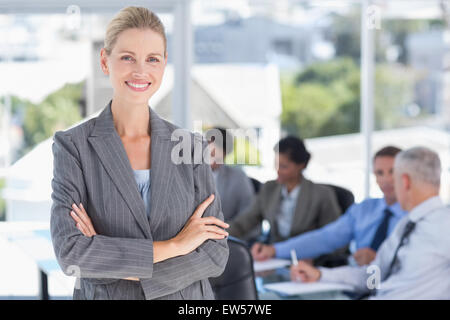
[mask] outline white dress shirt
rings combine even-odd
[[[378,251],[375,259],[370,265],[362,266],[345,266],[331,269],[327,268],[319,268],[322,274],[320,281],[344,283],[351,285],[359,292],[369,292],[368,281],[372,283],[374,273],[373,269],[367,269],[371,266],[377,266],[381,273],[381,281],[375,295],[369,299],[450,299],[450,209],[445,207],[438,195],[423,202],[412,210],[399,222],[391,235],[383,242]],[[388,278],[384,279],[406,225],[410,221],[415,222],[416,226],[409,236],[408,240],[399,250],[397,256],[397,262],[394,266],[391,274]]]
[[[297,199],[299,195],[301,186],[299,184],[290,191],[292,192],[288,192],[286,186],[283,185],[281,189],[281,199],[280,206],[279,210],[280,210],[279,214],[277,218],[278,231],[281,236],[285,238],[289,238],[291,229],[292,222],[297,202]]]

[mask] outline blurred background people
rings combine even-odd
[[[268,242],[276,242],[285,240],[295,236],[321,227],[337,219],[341,212],[334,190],[327,186],[316,184],[303,176],[303,172],[306,168],[311,157],[302,140],[294,136],[289,136],[280,140],[274,147],[276,153],[275,162],[278,178],[265,183],[261,188],[249,209],[231,222],[228,231],[230,235],[247,240],[250,230],[265,220],[269,221],[270,229]],[[254,255],[262,248],[261,243],[255,243],[251,249]]]
[[[295,249],[297,256],[306,259],[316,258],[321,255],[328,254],[353,242],[356,251],[350,258],[351,264],[365,265],[370,263],[376,256],[376,252],[384,240],[394,229],[399,220],[406,214],[397,201],[394,189],[393,169],[395,157],[401,150],[392,146],[386,146],[375,153],[373,160],[373,171],[378,185],[383,193],[384,198],[369,198],[358,204],[353,205],[337,220],[317,230],[311,231],[285,241],[276,243],[272,245],[263,245],[259,252],[254,252],[254,260],[265,260],[272,257],[290,259],[290,250]]]
[[[424,147],[415,147],[399,153],[395,160],[394,171],[395,190],[397,198],[402,207],[408,214],[399,222],[391,235],[381,246],[374,261],[369,266],[346,266],[335,268],[316,268],[307,263],[300,261],[297,266],[291,266],[291,277],[294,281],[313,282],[318,281],[344,283],[353,286],[357,292],[369,295],[369,299],[450,299],[450,231],[450,209],[444,204],[439,195],[441,170],[441,162],[436,152]]]
[[[230,166],[225,164],[225,157],[233,151],[234,141],[233,137],[226,129],[219,127],[208,130],[213,135],[212,139],[208,139],[211,148],[211,154],[214,160],[211,165],[217,191],[220,197],[225,221],[227,222],[232,220],[249,207],[255,195],[255,191],[252,183],[243,170],[236,166]],[[221,139],[214,140],[219,133]]]

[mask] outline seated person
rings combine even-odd
[[[391,235],[384,241],[379,249],[373,262],[368,266],[344,266],[336,268],[316,268],[300,260],[298,266],[291,266],[291,277],[293,281],[313,282],[318,281],[339,283],[352,285],[357,293],[369,295],[369,299],[450,299],[450,208],[446,207],[439,196],[441,169],[441,165],[438,155],[429,149],[422,147],[417,147],[399,153],[395,159],[394,172],[394,180],[396,196],[403,209],[409,212],[398,223]]]
[[[213,161],[211,165],[212,171],[215,181],[216,188],[220,198],[225,222],[229,222],[250,206],[255,194],[254,188],[250,180],[244,172],[239,167],[226,165],[224,163],[225,156],[233,150],[233,138],[224,128],[214,128],[207,131],[207,139],[210,144],[210,148]],[[216,135],[220,135],[220,138],[215,143]],[[212,136],[210,140],[208,136]]]
[[[276,153],[275,163],[277,168],[278,179],[269,181],[262,185],[250,208],[231,222],[228,231],[230,235],[246,240],[252,230],[266,219],[270,225],[269,242],[278,242],[321,227],[337,219],[341,212],[334,190],[327,186],[316,184],[304,178],[303,173],[307,166],[311,156],[305,147],[303,141],[296,137],[288,136],[277,143],[274,149]]]
[[[401,150],[395,147],[387,146],[378,151],[374,156],[373,161],[374,173],[377,183],[384,195],[384,198],[369,198],[358,204],[353,205],[337,220],[317,230],[311,231],[285,241],[276,243],[272,245],[263,245],[256,247],[252,254],[255,260],[264,260],[272,257],[290,259],[290,250],[295,249],[297,256],[306,259],[316,258],[321,255],[330,253],[353,242],[357,250],[352,255],[351,264],[363,265],[368,264],[375,258],[376,252],[383,241],[394,229],[397,223],[406,213],[397,201],[394,190],[393,169],[395,157]]]

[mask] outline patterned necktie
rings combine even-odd
[[[392,271],[397,259],[397,255],[399,250],[406,242],[409,236],[414,229],[416,225],[416,223],[411,221],[409,221],[406,225],[405,227],[399,243],[396,249],[392,260],[388,270],[384,279],[385,280],[391,275]]]
[[[374,251],[377,251],[380,246],[387,236],[387,233],[390,219],[393,214],[392,213],[389,209],[390,208],[386,208],[384,211],[384,217],[377,230],[370,246]]]

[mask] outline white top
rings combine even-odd
[[[292,224],[293,217],[295,212],[297,201],[298,196],[300,192],[300,184],[299,184],[288,193],[286,186],[283,185],[281,189],[281,201],[280,205],[279,212],[276,219],[277,219],[278,231],[280,235],[284,238],[289,238]]]
[[[150,209],[151,204],[150,197],[150,188],[151,184],[150,175],[150,169],[136,170],[133,169],[135,179],[140,193],[145,205],[146,211],[147,216],[150,217]]]
[[[440,198],[436,196],[424,201],[398,222],[392,234],[383,242],[378,251],[375,260],[368,266],[345,266],[331,269],[327,268],[320,268],[322,274],[320,282],[337,282],[352,285],[358,292],[369,292],[367,282],[373,284],[374,270],[378,267],[381,273],[380,279],[386,274],[406,225],[410,220],[416,223],[415,229],[411,233],[408,241],[398,250],[397,261],[390,276],[380,283],[375,295],[369,299],[450,299],[450,208],[444,206]]]

